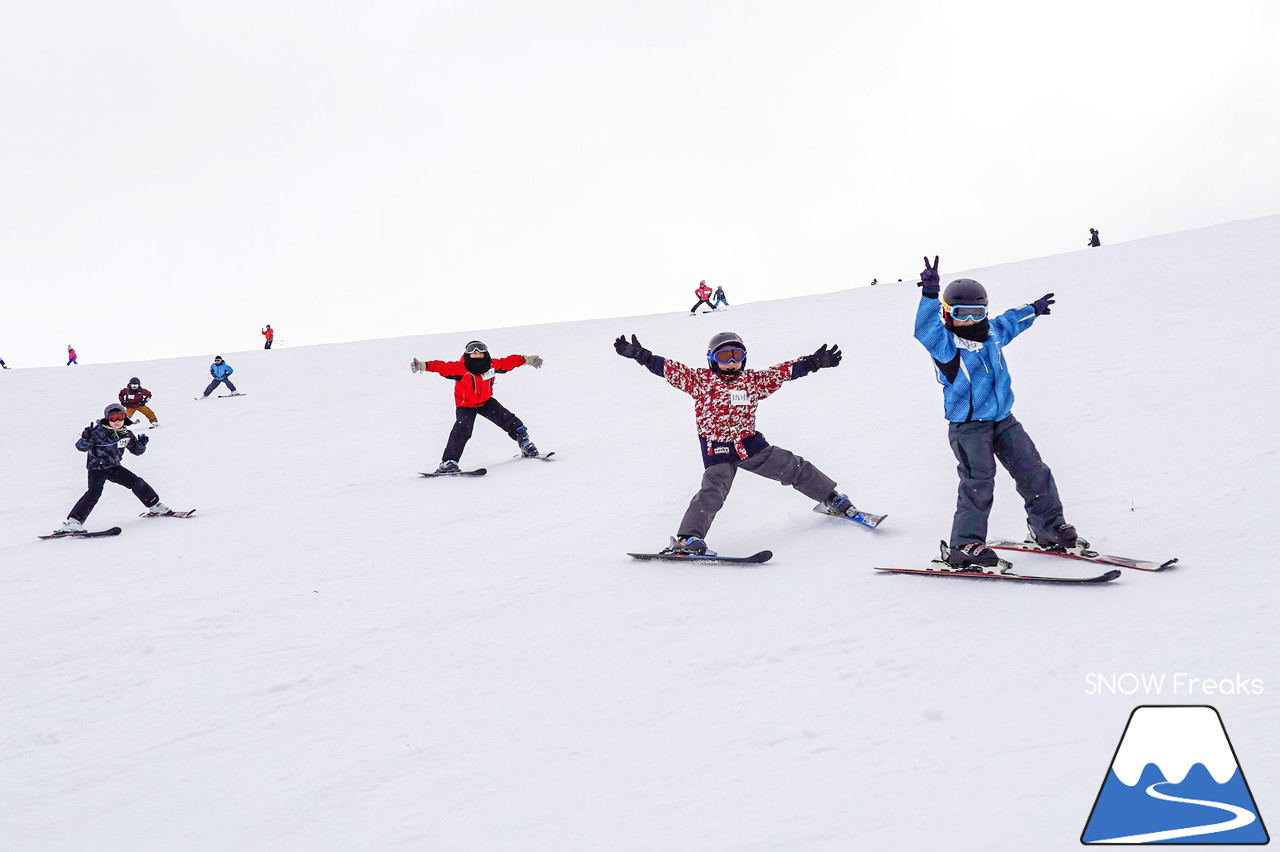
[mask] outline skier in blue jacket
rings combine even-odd
[[[943,386],[945,416],[949,423],[949,442],[957,460],[960,480],[957,503],[946,559],[953,568],[962,570],[997,566],[997,554],[986,545],[988,520],[992,508],[997,458],[1010,473],[1025,503],[1030,539],[1043,548],[1059,552],[1080,552],[1090,546],[1065,519],[1054,478],[1019,421],[1011,413],[1014,396],[1003,348],[1034,323],[1037,317],[1049,314],[1054,294],[1049,293],[1030,304],[1010,309],[989,319],[986,289],[974,279],[953,280],[939,296],[938,257],[931,267],[926,256],[920,283],[922,292],[915,319],[915,338],[926,348],[934,362],[937,379]]]
[[[217,355],[211,365],[210,372],[213,379],[203,393],[202,399],[206,398],[221,384],[225,384],[231,393],[237,393],[236,387],[229,378],[234,371],[230,365],[224,362],[223,356]]]

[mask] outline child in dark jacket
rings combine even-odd
[[[153,411],[147,404],[152,396],[152,392],[140,386],[140,380],[136,377],[129,379],[129,384],[119,392],[118,397],[120,403],[126,407],[126,418],[132,418],[135,413],[140,411],[149,419],[151,429],[158,425],[158,421]]]
[[[493,398],[493,387],[496,376],[527,364],[539,370],[544,360],[538,355],[511,355],[493,360],[484,342],[473,340],[466,344],[462,359],[455,361],[421,361],[415,358],[411,362],[411,371],[435,373],[456,382],[455,393],[456,418],[436,474],[457,474],[461,472],[458,463],[472,434],[476,415],[481,416],[503,429],[519,446],[523,457],[538,456],[538,450],[529,437],[522,421]]]
[[[105,482],[110,481],[130,489],[148,510],[148,514],[163,514],[171,510],[160,501],[153,488],[143,479],[122,466],[121,462],[125,449],[136,456],[144,453],[149,439],[146,435],[136,435],[126,427],[130,424],[123,405],[113,403],[104,409],[104,417],[84,429],[76,445],[77,450],[87,453],[88,489],[75,505],[61,527],[54,531],[54,535],[73,535],[84,532],[83,524],[100,499]]]

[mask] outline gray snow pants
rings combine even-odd
[[[835,489],[836,483],[810,463],[790,451],[774,446],[770,446],[761,452],[737,463],[718,463],[705,468],[700,490],[694,496],[680,524],[679,535],[704,538],[718,512],[723,506],[739,468],[794,488],[811,499],[822,503]]]
[[[1018,493],[1023,497],[1029,523],[1037,535],[1044,535],[1064,522],[1063,509],[1051,471],[1041,458],[1033,442],[1015,417],[1010,416],[1000,421],[976,421],[949,424],[949,443],[958,461],[959,489],[950,542],[952,548],[973,542],[987,541],[988,520],[993,502],[997,458],[1014,479]]]

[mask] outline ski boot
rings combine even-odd
[[[834,492],[824,501],[823,505],[828,514],[853,518],[858,514],[858,510],[847,496],[838,492]]]
[[[990,569],[997,569],[1001,561],[995,551],[983,542],[972,542],[958,547],[942,546],[942,559],[953,571],[973,573],[999,573]]]
[[[85,530],[82,522],[72,518],[67,518],[60,527],[53,531],[53,535],[73,535],[85,532]]]
[[[521,454],[524,458],[535,457],[539,454],[537,448],[528,436],[526,427],[522,426],[517,429],[518,438],[517,439]]]
[[[1077,532],[1074,526],[1068,523],[1062,523],[1052,530],[1046,535],[1042,536],[1036,534],[1030,523],[1028,523],[1028,535],[1027,542],[1047,551],[1055,553],[1066,553],[1078,555],[1084,555],[1087,551],[1091,552],[1089,542],[1078,536]]]
[[[692,556],[716,556],[716,553],[708,548],[705,540],[695,536],[677,536],[671,538],[669,546],[659,552],[663,555]]]
[[[449,460],[444,460],[438,467],[435,472],[437,474],[457,474],[461,472],[460,468],[457,461]]]
[[[162,502],[158,502],[152,506],[147,508],[146,514],[154,516],[168,514],[173,511]]]

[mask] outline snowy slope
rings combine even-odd
[[[1105,551],[1144,558],[1181,557],[1182,568],[1157,575],[1130,572],[1110,586],[1067,588],[879,575],[871,565],[920,565],[948,532],[956,482],[937,384],[911,329],[919,290],[907,283],[735,307],[724,316],[663,315],[225,355],[246,397],[195,402],[213,353],[142,363],[8,371],[0,375],[0,679],[0,832],[5,850],[621,850],[1074,849],[1131,707],[1141,703],[1209,703],[1219,707],[1264,818],[1280,808],[1275,567],[1265,538],[1279,516],[1272,296],[1280,252],[1280,217],[1272,217],[975,271],[1001,310],[1056,291],[1058,306],[1009,348],[1018,415],[1055,471],[1071,522]],[[890,514],[877,533],[819,516],[792,490],[743,474],[708,539],[722,553],[774,549],[768,566],[736,569],[632,562],[623,552],[663,546],[701,476],[688,398],[611,350],[615,335],[635,332],[653,351],[696,365],[710,334],[728,328],[745,336],[753,366],[766,366],[839,341],[845,364],[787,386],[760,407],[761,431],[829,472],[860,506]],[[160,422],[146,456],[126,461],[173,506],[200,509],[192,520],[141,520],[133,496],[111,484],[88,526],[124,526],[117,539],[42,542],[83,491],[83,459],[72,443],[133,374],[154,391]],[[547,366],[500,377],[497,392],[556,463],[513,460],[514,444],[481,421],[463,463],[491,470],[480,480],[428,480],[452,420],[452,383],[408,371],[410,357],[452,358],[475,336],[500,353],[542,354]],[[1181,671],[1208,678],[1261,678],[1272,690],[1262,695],[1088,695],[1086,674]],[[1024,530],[1018,495],[1002,473],[991,532],[1018,537]],[[1087,574],[1092,566],[1021,555],[1019,565]]]

